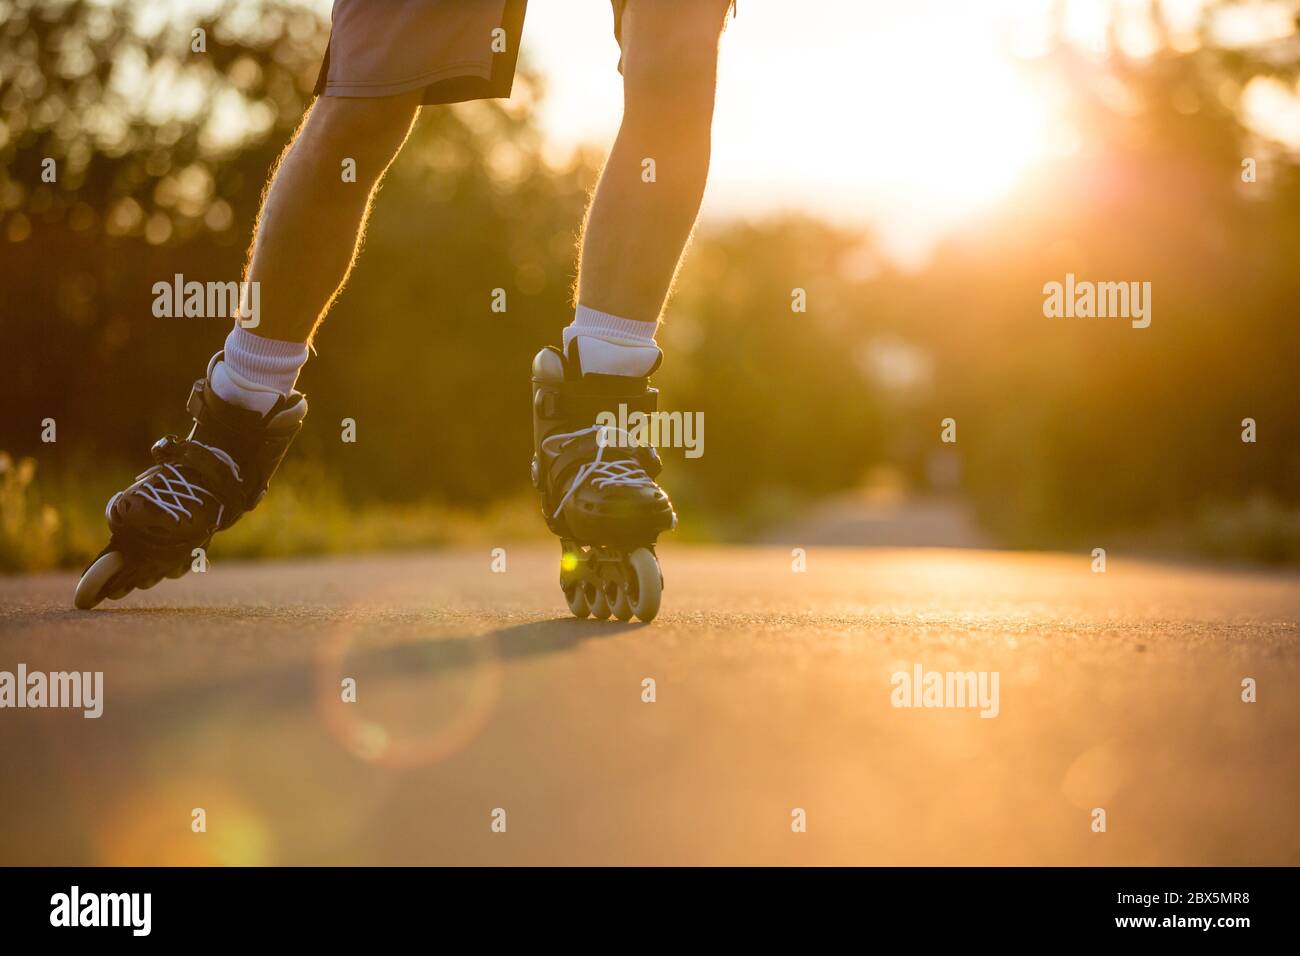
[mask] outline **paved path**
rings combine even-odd
[[[662,617],[649,627],[568,619],[555,583],[557,548],[510,547],[506,574],[492,573],[488,545],[481,550],[242,565],[214,563],[211,570],[85,614],[70,609],[74,575],[0,578],[0,669],[104,671],[104,716],[94,721],[63,710],[0,710],[0,863],[341,863],[1300,864],[1300,576],[1141,563],[1112,553],[1108,574],[1090,573],[1090,556],[979,551],[809,548],[806,573],[792,574],[790,548],[663,548],[667,582]],[[923,670],[998,672],[998,717],[983,720],[974,709],[893,708],[891,674]],[[1258,703],[1241,703],[1241,681],[1258,680]],[[1107,810],[1107,833],[1090,832],[1092,808]],[[342,678],[357,680],[358,702],[340,701]],[[193,807],[205,808],[207,833],[190,832]],[[791,832],[793,809],[806,811],[807,833]],[[506,833],[491,832],[493,809],[506,810]],[[642,702],[644,678],[656,681],[656,702]]]

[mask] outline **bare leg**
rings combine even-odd
[[[246,279],[260,283],[260,324],[249,330],[258,336],[292,342],[307,342],[343,285],[360,248],[370,204],[382,175],[405,141],[419,107],[421,90],[398,96],[379,98],[322,97],[314,103],[272,174],[254,232]],[[347,158],[355,161],[356,182],[344,181],[343,164]]]
[[[629,0],[623,19],[624,114],[621,127],[588,211],[581,245],[577,300],[584,305],[619,317],[653,323],[658,320],[698,213],[708,172],[718,41],[730,0]],[[643,160],[653,159],[655,182],[643,181]]]

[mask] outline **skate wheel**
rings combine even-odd
[[[662,593],[662,577],[658,560],[648,548],[637,548],[628,557],[628,581],[627,586],[628,598],[635,616],[644,623],[652,621],[659,611]]]
[[[631,602],[628,597],[626,585],[618,585],[615,591],[615,597],[611,604],[612,614],[618,621],[625,622],[630,621],[634,614],[634,610]]]
[[[99,556],[83,574],[76,589],[74,600],[75,607],[82,610],[92,609],[106,597],[105,586],[125,567],[125,560],[121,552],[111,551]]]
[[[566,593],[566,600],[569,608],[575,617],[579,619],[586,618],[590,612],[589,605],[585,594],[584,589],[580,584],[572,588],[571,592]]]
[[[587,596],[591,617],[597,620],[603,620],[609,618],[611,611],[610,604],[603,590],[599,587],[589,587]]]

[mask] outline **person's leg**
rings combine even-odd
[[[307,358],[310,338],[345,282],[361,243],[371,201],[383,174],[403,144],[419,108],[421,90],[388,97],[362,98],[320,97],[311,108],[271,174],[253,234],[245,280],[257,284],[259,306],[255,324],[241,317],[224,341],[223,360],[212,371],[212,387],[223,400],[264,413],[292,389]]]
[[[577,291],[579,322],[596,314],[593,332],[603,323],[630,339],[652,336],[696,218],[708,173],[718,42],[731,0],[627,0],[621,23],[624,83],[624,113],[621,127],[588,209],[581,245]],[[645,160],[653,160],[653,182],[645,172]],[[636,325],[603,321],[599,314]]]
[[[112,537],[83,574],[73,602],[82,610],[189,571],[193,555],[206,550],[213,536],[258,504],[307,413],[307,402],[293,387],[308,352],[306,342],[346,277],[357,247],[373,190],[405,138],[419,104],[419,91],[400,97],[349,100],[327,97],[315,103],[272,174],[255,230],[246,279],[259,283],[258,325],[250,329],[237,322],[203,380],[196,382],[186,406],[195,421],[187,439],[170,435],[152,446],[153,465],[109,501],[106,513]],[[356,182],[344,182],[341,173],[344,158],[356,160]]]
[[[320,97],[308,111],[297,133],[273,171],[254,230],[246,279],[260,284],[260,322],[251,332],[266,338],[299,343],[306,343],[346,280],[360,246],[372,198],[383,174],[404,143],[418,110],[422,89],[399,95],[379,98]],[[344,181],[344,160],[355,161],[355,181]]]
[[[700,204],[708,170],[718,39],[731,0],[615,0],[622,44],[625,99],[623,123],[588,210],[581,247],[575,320],[564,330],[563,350],[544,348],[533,361],[534,483],[540,493],[546,523],[562,541],[561,583],[569,608],[579,617],[652,620],[658,612],[663,578],[653,547],[659,535],[676,527],[677,516],[665,491],[655,482],[661,465],[658,453],[617,423],[657,411],[657,393],[647,381],[661,359],[654,332]]]

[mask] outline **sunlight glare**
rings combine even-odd
[[[801,208],[841,221],[869,221],[880,227],[887,250],[908,259],[933,235],[1004,195],[1026,168],[1046,153],[1047,102],[1032,86],[1005,48],[1011,35],[1004,20],[991,13],[944,1],[899,5],[826,1],[797,7],[746,4],[724,40],[715,135],[715,179],[705,211],[736,215],[768,212],[773,207]]]

